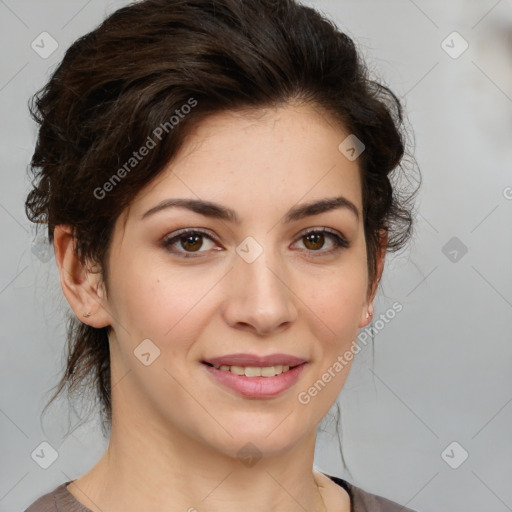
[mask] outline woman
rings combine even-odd
[[[387,88],[370,80],[351,40],[315,11],[289,0],[144,0],[116,11],[99,27],[73,44],[31,109],[41,128],[31,166],[35,177],[25,208],[31,221],[45,223],[54,248],[62,289],[74,314],[68,329],[70,348],[67,367],[56,394],[92,383],[100,401],[104,424],[110,436],[107,452],[85,476],[64,483],[32,504],[27,511],[231,511],[386,511],[411,510],[312,468],[317,427],[336,400],[347,377],[351,361],[339,357],[353,347],[359,329],[369,324],[386,251],[403,247],[411,229],[411,214],[403,191],[392,187],[390,178],[403,159],[404,143],[400,102]]]

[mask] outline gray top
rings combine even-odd
[[[383,497],[365,491],[342,479],[327,474],[328,477],[347,491],[351,500],[351,512],[415,512]],[[28,507],[24,512],[92,512],[82,504],[68,491],[66,487],[72,481],[67,481],[59,486],[49,493],[44,495],[39,498]]]

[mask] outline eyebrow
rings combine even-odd
[[[141,216],[141,220],[165,209],[178,207],[187,209],[207,217],[218,219],[239,224],[240,220],[235,211],[213,202],[193,199],[183,199],[175,198],[173,199],[167,199],[162,201],[147,211]],[[352,202],[343,196],[327,198],[297,206],[289,210],[284,217],[282,223],[290,223],[304,218],[310,216],[319,214],[337,209],[346,209],[352,212],[359,221],[359,210]]]

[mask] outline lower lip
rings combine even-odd
[[[218,369],[212,366],[202,363],[208,371],[219,383],[243,396],[253,398],[272,398],[287,390],[295,384],[307,363],[304,363],[273,377],[249,377]]]

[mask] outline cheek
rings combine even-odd
[[[119,332],[122,337],[128,337],[130,346],[136,345],[146,338],[153,340],[165,352],[165,356],[171,358],[192,343],[208,319],[208,314],[205,308],[208,303],[208,295],[215,292],[215,285],[220,279],[214,279],[213,273],[184,269],[171,271],[167,268],[162,268],[157,265],[142,265],[138,266],[134,263],[112,276],[115,292],[112,301],[115,306],[115,314]]]
[[[349,333],[353,334],[358,328],[361,312],[366,301],[367,283],[367,276],[366,267],[362,264],[341,268],[337,271],[317,281],[315,286],[309,286],[311,292],[304,297],[304,303],[310,309],[309,316],[318,328],[325,332],[323,336],[332,337],[335,344],[340,338],[344,339]]]
[[[231,289],[229,275],[225,275],[225,269],[208,266],[173,267],[165,262],[140,257],[116,262],[111,277],[114,293],[111,305],[115,318],[121,328],[120,335],[125,335],[129,332],[132,343],[138,343],[145,338],[154,339],[158,345],[175,352],[192,343],[211,318],[212,312],[223,302],[222,291]],[[288,299],[294,302],[299,311],[298,323],[308,323],[312,333],[316,332],[318,339],[328,340],[335,345],[357,331],[361,309],[365,301],[367,285],[367,271],[364,244],[346,253],[335,266],[328,270],[319,265],[317,270],[309,264],[299,265],[289,275],[291,281],[288,285],[297,297]]]

